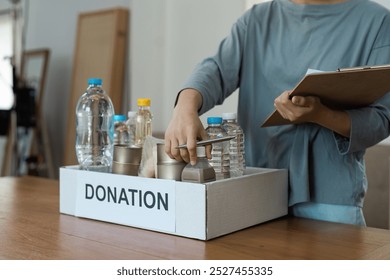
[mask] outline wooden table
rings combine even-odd
[[[139,229],[65,215],[59,213],[59,185],[58,181],[34,177],[1,177],[0,182],[0,259],[64,259],[118,259],[136,259],[140,260],[161,259],[268,259],[276,260],[281,259],[390,259],[390,231],[381,229],[368,228],[289,217],[285,217],[218,238],[208,241],[201,241]]]

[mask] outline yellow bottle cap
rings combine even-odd
[[[151,99],[149,98],[139,98],[137,101],[138,106],[150,106],[151,102]]]

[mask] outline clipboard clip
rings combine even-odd
[[[367,70],[373,69],[377,69],[386,68],[390,67],[390,64],[386,64],[386,65],[366,66],[353,67],[345,68],[339,68],[338,67],[337,72],[356,71]]]

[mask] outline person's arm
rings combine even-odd
[[[196,89],[185,89],[179,93],[176,105],[173,111],[173,115],[165,133],[165,152],[171,157],[179,161],[183,160],[194,165],[197,159],[196,150],[196,141],[202,139],[206,139],[207,135],[199,118],[198,112],[202,105],[202,96]],[[176,149],[176,147],[181,144],[187,144],[188,149]]]
[[[196,141],[199,140],[207,139],[207,134],[199,118],[200,115],[213,108],[215,105],[222,104],[227,97],[236,90],[239,85],[240,75],[240,69],[246,33],[248,19],[251,15],[249,10],[233,25],[231,32],[220,44],[217,53],[213,56],[207,58],[197,65],[188,79],[183,85],[183,89],[178,96],[171,120],[165,133],[165,151],[170,157],[195,164],[197,159],[196,152]],[[211,146],[206,146],[206,156],[211,159]],[[188,149],[179,149],[174,148],[180,144],[187,144]]]
[[[275,99],[275,107],[282,116],[284,118],[289,120],[294,123],[298,123],[309,122],[318,124],[331,130],[349,139],[351,130],[351,120],[349,115],[346,111],[340,110],[333,110],[323,105],[318,97],[310,96],[305,97],[299,96],[295,96],[290,100],[289,95],[290,91],[284,91],[279,97]]]

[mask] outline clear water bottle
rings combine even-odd
[[[81,169],[91,171],[110,172],[111,170],[113,147],[113,124],[114,108],[110,98],[104,91],[102,87],[102,80],[97,78],[92,78],[88,80],[88,87],[85,93],[80,97],[76,107],[76,152],[78,161]]]
[[[151,100],[148,98],[139,98],[137,101],[138,109],[136,119],[136,126],[135,145],[142,148],[146,137],[150,135],[152,135],[152,115],[150,109]]]
[[[215,171],[217,180],[221,179],[230,178],[230,166],[229,145],[229,141],[222,141],[224,142],[212,143],[212,150],[211,154],[212,158],[209,161],[213,167]],[[209,117],[207,120],[208,126],[206,129],[209,139],[213,139],[228,136],[226,132],[222,127],[222,117]]]
[[[230,176],[235,177],[242,176],[246,167],[245,162],[245,145],[244,134],[242,129],[237,122],[236,113],[222,113],[223,122],[222,126],[229,136],[235,136],[235,138],[229,141],[230,159]]]
[[[129,111],[128,113],[128,117],[126,123],[129,133],[129,141],[130,145],[135,145],[136,126],[136,120],[137,112],[135,111]]]
[[[124,115],[114,115],[114,145],[130,145],[130,138],[128,128],[126,124],[126,116]]]

